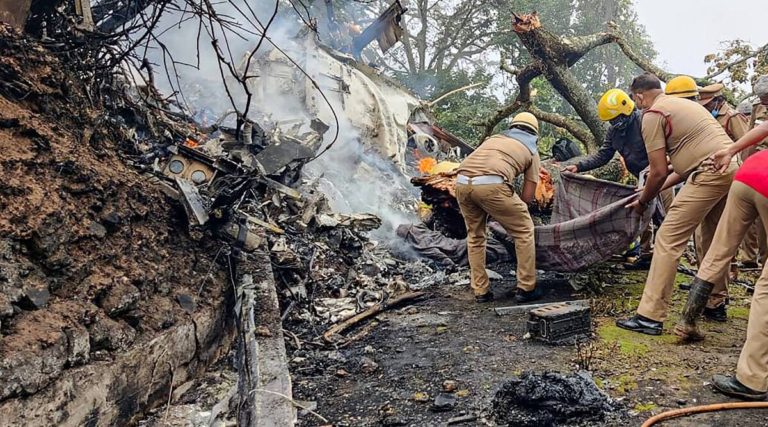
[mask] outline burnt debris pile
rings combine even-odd
[[[578,426],[619,420],[622,415],[621,407],[598,389],[589,375],[585,373],[579,373],[566,375],[549,372],[540,374],[525,372],[521,376],[510,380],[503,384],[496,394],[492,402],[491,415],[497,424],[512,426],[556,426],[561,425]]]

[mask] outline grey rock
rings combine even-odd
[[[503,276],[500,274],[492,270],[486,268],[486,272],[490,280],[503,280]]]
[[[124,349],[131,345],[135,339],[136,333],[131,327],[124,323],[115,321],[108,317],[100,315],[88,327],[88,331],[90,335],[90,351],[104,350],[108,350],[112,351]]]
[[[436,396],[433,404],[430,409],[431,411],[436,412],[445,412],[450,411],[454,409],[457,403],[457,398],[452,394],[445,393],[441,393]]]
[[[134,308],[141,295],[139,289],[129,283],[124,283],[129,280],[124,277],[116,280],[119,281],[107,291],[105,296],[100,300],[98,305],[111,317],[118,316]]]
[[[28,310],[34,310],[42,308],[47,304],[50,298],[50,294],[47,288],[41,288],[28,288],[24,290],[24,294],[19,303],[22,308]]]
[[[373,372],[377,370],[379,366],[374,360],[368,357],[362,357],[360,360],[360,369],[362,372],[369,373]]]
[[[64,332],[67,339],[67,361],[70,367],[84,364],[89,361],[90,347],[90,337],[87,329],[78,326],[77,328],[65,329]]]
[[[89,234],[100,239],[104,238],[107,234],[107,230],[104,226],[97,222],[93,221],[92,221],[89,226]]]
[[[189,295],[185,294],[180,294],[175,297],[178,303],[185,312],[189,313],[193,313],[197,309],[197,305],[193,297]]]

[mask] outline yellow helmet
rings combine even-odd
[[[694,97],[699,95],[699,89],[694,79],[688,76],[680,75],[668,81],[665,88],[665,94],[682,98],[687,98]]]
[[[635,104],[631,99],[628,94],[620,89],[610,89],[602,96],[598,104],[598,117],[603,121],[610,121],[622,114],[629,116],[635,108]]]
[[[539,125],[538,121],[534,115],[528,112],[523,112],[516,115],[511,122],[510,127],[518,125],[529,129],[533,131],[538,135],[539,129]]]

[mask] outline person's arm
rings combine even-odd
[[[761,142],[768,136],[768,121],[762,123],[747,133],[733,144],[710,155],[709,160],[713,169],[720,173],[724,173],[730,164],[733,156],[744,150]]]
[[[535,191],[540,179],[540,175],[541,163],[540,158],[537,154],[532,157],[531,163],[524,172],[522,190],[520,196],[525,203],[529,203],[535,198]]]
[[[598,152],[584,158],[575,165],[577,170],[572,172],[586,172],[603,166],[609,162],[614,156],[616,151],[613,145],[611,132],[609,131],[603,143],[599,149]]]
[[[644,115],[642,125],[643,138],[648,156],[649,164],[649,173],[642,191],[637,199],[625,207],[632,208],[640,214],[644,211],[648,204],[661,190],[669,173],[668,163],[666,153],[666,138],[664,122],[664,116],[655,113]]]
[[[535,197],[535,191],[538,183],[524,179],[522,191],[521,198],[526,204],[530,203]]]

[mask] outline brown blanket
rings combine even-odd
[[[649,223],[657,205],[654,200],[642,216],[624,207],[636,196],[634,187],[563,172],[556,188],[551,224],[535,227],[536,257],[537,269],[552,271],[576,271],[610,258],[614,254],[623,253]],[[465,241],[446,237],[437,232],[409,225],[401,225],[396,232],[420,255],[442,263],[467,264]],[[499,253],[498,245],[489,245],[489,261],[510,259],[514,253],[512,243],[498,223],[491,223],[491,232],[509,248],[506,255]]]

